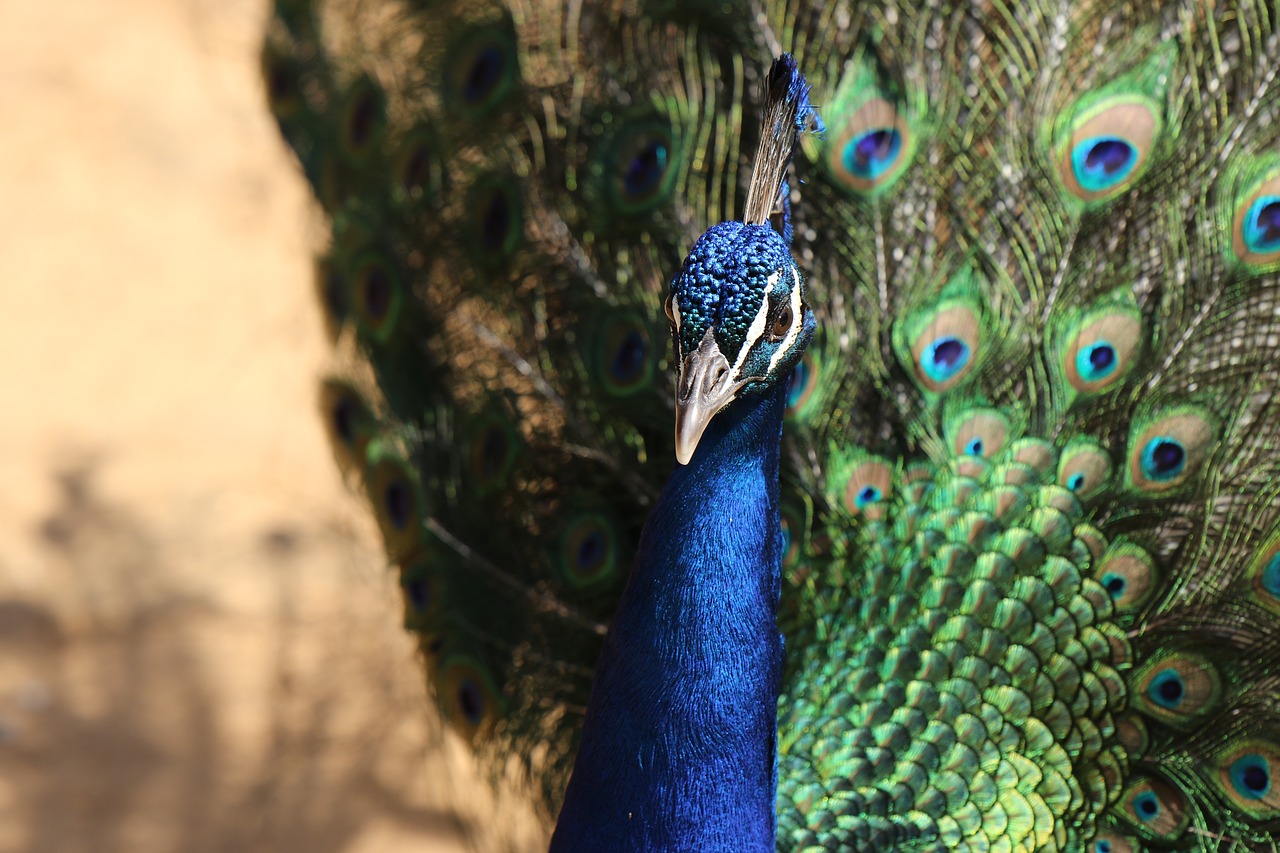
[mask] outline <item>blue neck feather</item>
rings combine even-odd
[[[787,383],[761,394],[741,399],[712,419],[688,466],[677,466],[643,529],[634,566],[601,654],[574,771],[551,846],[551,851],[771,851],[775,848],[776,722],[783,644],[775,622],[780,586],[779,446]]]

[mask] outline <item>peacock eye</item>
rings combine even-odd
[[[1280,793],[1277,789],[1275,775],[1280,766],[1280,753],[1274,744],[1265,740],[1250,740],[1235,745],[1224,755],[1220,756],[1216,781],[1219,789],[1237,806],[1256,819],[1273,821],[1280,812]]]
[[[1212,442],[1220,429],[1218,422],[1204,409],[1189,405],[1178,407],[1158,417],[1144,416],[1133,428],[1129,442],[1127,470],[1129,482],[1141,491],[1154,493],[1165,492],[1181,487],[1202,467]]]
[[[1269,766],[1265,758],[1257,754],[1251,753],[1235,761],[1230,767],[1229,774],[1238,792],[1247,799],[1260,800],[1270,792],[1271,783]]]
[[[1142,472],[1150,479],[1160,481],[1171,479],[1183,471],[1186,459],[1186,451],[1182,444],[1174,438],[1159,436],[1151,439],[1145,446],[1142,455]]]
[[[399,145],[393,160],[391,189],[397,202],[401,204],[412,205],[434,196],[440,187],[442,164],[442,149],[427,127],[423,126],[411,132]]]
[[[675,323],[676,321],[674,298],[675,298],[674,293],[669,293],[664,303],[664,310],[666,315],[670,322]]]
[[[629,162],[625,165],[621,176],[623,192],[629,198],[644,198],[659,186],[668,164],[669,148],[662,140],[654,139],[647,141],[636,150]]]
[[[879,194],[890,186],[911,158],[913,142],[907,117],[896,103],[883,96],[872,95],[850,112],[847,105],[843,111],[847,117],[832,124],[833,134],[825,157],[829,175],[846,189],[867,196]],[[860,96],[855,93],[850,96],[856,101]]]
[[[1139,154],[1136,148],[1124,139],[1111,136],[1101,136],[1080,140],[1071,151],[1072,166],[1078,183],[1086,192],[1095,193],[1107,191],[1128,177],[1139,162]]]
[[[1160,810],[1158,798],[1153,792],[1148,791],[1142,793],[1135,797],[1133,802],[1139,818],[1145,822],[1153,820],[1159,816]]]
[[[1148,97],[1130,94],[1098,98],[1086,95],[1074,109],[1069,137],[1066,141],[1059,168],[1064,187],[1069,193],[1087,204],[1100,203],[1115,197],[1133,184],[1149,163],[1153,148],[1157,145],[1164,121],[1158,104]]]
[[[445,58],[444,70],[446,102],[451,109],[468,117],[478,117],[498,106],[516,90],[518,74],[517,44],[509,22],[505,21],[479,27],[457,37]]]
[[[592,348],[594,365],[592,372],[611,396],[626,396],[644,389],[651,381],[654,368],[649,325],[628,313],[613,316],[603,323]]]
[[[506,58],[502,49],[497,45],[484,44],[477,49],[470,64],[461,77],[463,98],[471,103],[480,102],[497,88],[504,74],[506,62]]]
[[[1274,269],[1280,258],[1280,178],[1273,161],[1264,159],[1248,159],[1242,164],[1245,168],[1240,171],[1241,191],[1227,202],[1227,211],[1231,218],[1231,250],[1236,260],[1257,268]],[[1260,168],[1265,170],[1259,183],[1243,183]]]
[[[1152,700],[1171,710],[1176,709],[1181,703],[1185,697],[1186,691],[1182,679],[1176,671],[1169,669],[1161,672],[1151,681],[1148,687],[1148,694]]]
[[[385,99],[381,89],[368,78],[358,78],[346,96],[341,140],[344,152],[352,161],[360,162],[372,149],[384,131],[386,122]]]
[[[627,215],[638,214],[660,205],[670,196],[677,173],[678,151],[676,139],[670,124],[664,117],[624,122],[605,148],[604,173],[609,176],[608,197],[617,212]]]
[[[790,304],[785,304],[779,314],[775,319],[770,330],[770,335],[774,340],[778,340],[784,337],[791,328],[794,318],[792,309]]]
[[[951,390],[973,374],[987,354],[984,350],[983,308],[967,298],[947,298],[912,313],[895,329],[895,345],[903,362],[911,371],[915,380],[929,393],[938,394]],[[967,269],[955,277],[955,284],[972,287],[972,275]]]
[[[1245,244],[1252,253],[1259,254],[1280,250],[1280,197],[1272,195],[1265,195],[1256,199],[1250,207],[1244,221],[1244,236]]]
[[[874,181],[894,166],[902,146],[901,133],[894,127],[878,127],[864,132],[850,140],[846,145],[843,154],[844,165],[850,174],[865,181]]]
[[[491,269],[502,266],[515,251],[523,235],[524,225],[520,197],[514,183],[497,174],[487,176],[477,183],[470,196],[470,210],[466,227],[477,262]]]

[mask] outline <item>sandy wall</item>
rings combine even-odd
[[[410,643],[398,629],[398,601],[366,515],[337,475],[316,416],[315,384],[327,349],[311,294],[309,251],[319,230],[304,187],[265,112],[256,76],[257,40],[266,5],[258,0],[0,1],[0,555],[0,851],[135,853],[158,851],[429,851],[458,849],[459,820],[448,803],[472,800],[451,744],[430,721]]]

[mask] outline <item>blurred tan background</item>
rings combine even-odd
[[[266,0],[0,0],[0,653],[0,850],[30,853],[193,851],[437,851],[461,849],[456,838],[469,824],[493,819],[467,784],[463,751],[431,722],[409,640],[399,631],[399,601],[360,501],[340,482],[319,425],[314,391],[327,349],[311,294],[309,252],[321,230],[304,187],[267,114],[257,79],[257,53]],[[469,819],[452,817],[459,801],[473,806]]]

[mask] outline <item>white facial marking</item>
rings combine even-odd
[[[801,311],[800,289],[798,285],[798,273],[793,266],[793,272],[797,272],[790,293],[790,305],[792,312],[792,323],[783,339],[771,358],[769,366],[769,372],[773,371],[780,360],[785,355],[795,342],[803,326]]]
[[[768,318],[769,306],[768,293],[777,285],[783,270],[779,270],[769,276],[767,289],[758,312],[749,328],[736,360],[732,367],[732,374],[736,377],[741,378],[740,373],[741,368],[751,350],[764,334]]]

